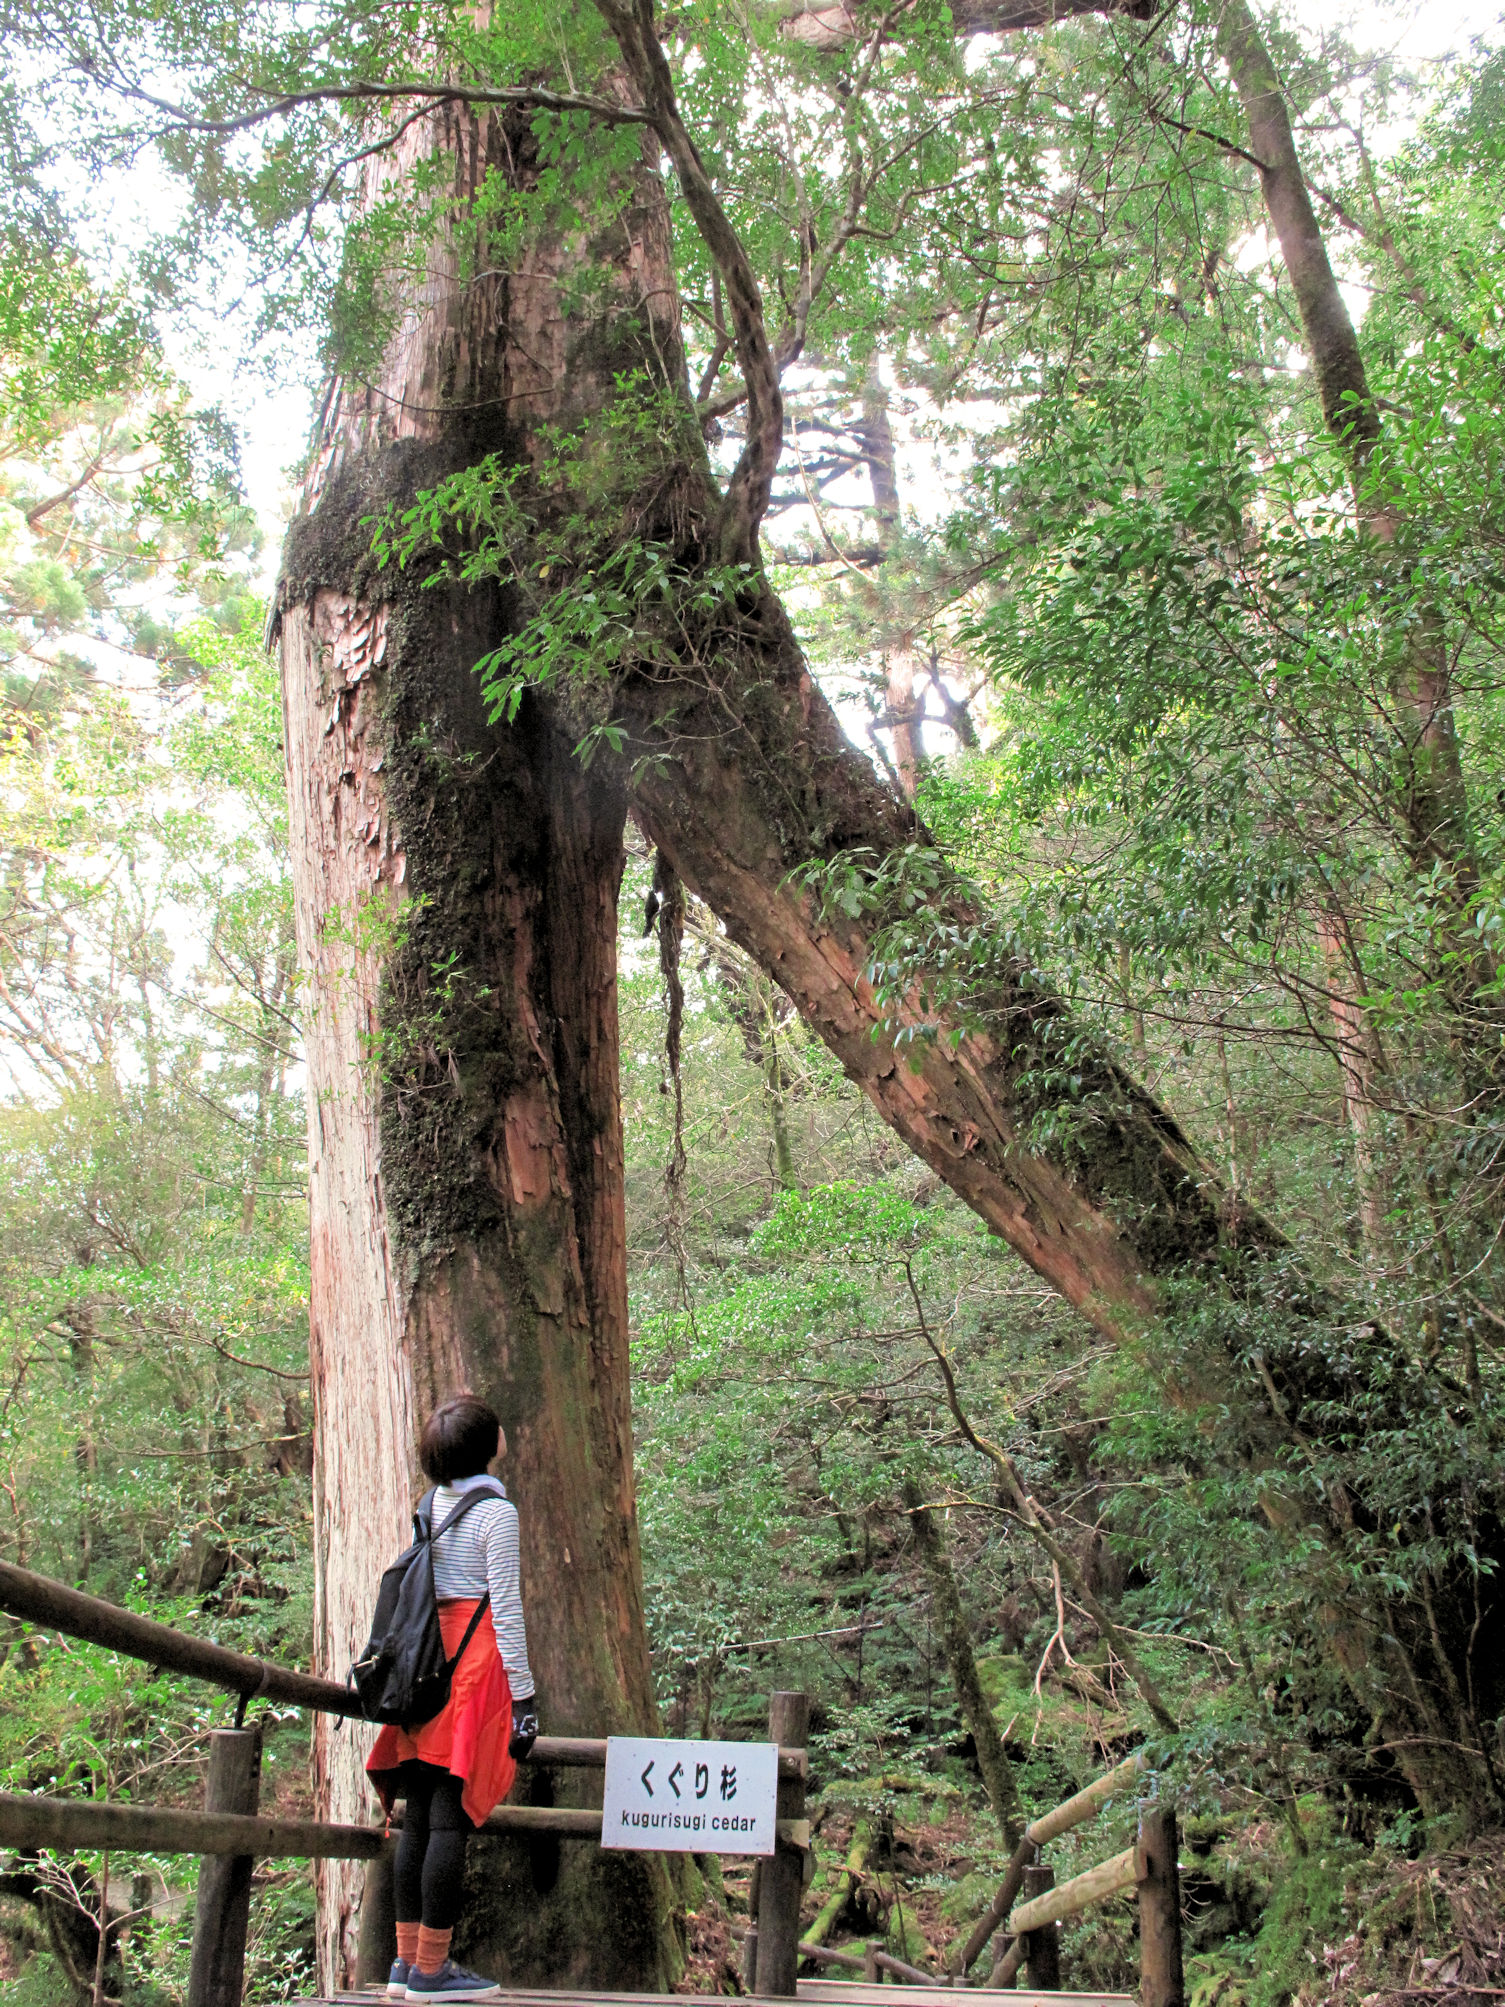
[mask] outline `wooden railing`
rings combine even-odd
[[[1133,1887],[1138,1891],[1141,1978],[1138,2007],[1184,2007],[1177,1823],[1174,1811],[1160,1802],[1140,1811],[1136,1844],[1055,1887],[1053,1871],[1038,1860],[1048,1842],[1097,1817],[1108,1803],[1143,1784],[1146,1760],[1137,1753],[1066,1801],[1031,1822],[1014,1851],[996,1896],[950,1964],[951,1976],[959,1985],[996,1936],[1003,1938],[985,1985],[991,1988],[1014,1987],[1020,1968],[1026,1969],[1032,1991],[1060,1990],[1058,1923]]]
[[[197,1855],[201,1858],[187,2007],[241,2007],[253,1866],[256,1858],[350,1858],[369,1862],[362,1908],[357,1984],[383,1982],[396,1945],[390,1874],[395,1846],[383,1827],[258,1817],[261,1744],[260,1724],[243,1725],[247,1703],[264,1698],[342,1717],[361,1718],[358,1700],[344,1686],[221,1647],[9,1563],[0,1563],[0,1609],[41,1629],[63,1632],[144,1662],[217,1685],[241,1697],[234,1729],[212,1731],[203,1810],[0,1792],[0,1845],[20,1849],[116,1850]],[[762,1863],[758,1915],[760,1989],[767,1995],[794,1997],[800,1902],[805,1876],[808,1700],[804,1694],[775,1693],[770,1700],[770,1739],[779,1743],[776,1851]],[[502,1806],[493,1811],[481,1830],[496,1834],[546,1834],[600,1844],[603,1813],[591,1808]],[[537,1766],[605,1769],[607,1739],[539,1736],[528,1760]]]
[[[243,1726],[247,1703],[260,1697],[342,1717],[360,1717],[358,1700],[342,1685],[216,1645],[26,1570],[0,1561],[0,1609],[45,1630],[62,1631],[139,1660],[217,1685],[240,1696],[235,1729],[212,1731],[203,1811],[0,1792],[0,1845],[24,1849],[101,1849],[201,1856],[188,2007],[240,2007],[252,1872],[255,1858],[351,1858],[369,1862],[361,1921],[358,1984],[383,1980],[395,1947],[391,1886],[392,1842],[381,1827],[259,1817],[260,1726]],[[1131,1886],[1138,1889],[1141,1963],[1140,2007],[1184,2007],[1176,1819],[1163,1805],[1142,1811],[1136,1845],[1056,1887],[1039,1851],[1143,1782],[1144,1759],[1135,1755],[1028,1826],[992,1903],[950,1965],[950,1983],[958,1988],[999,1933],[1003,1943],[984,1986],[1010,1987],[1023,1966],[1035,1991],[1059,1989],[1057,1924]],[[808,1699],[802,1693],[771,1696],[769,1734],[779,1744],[777,1850],[758,1866],[755,1914],[745,1934],[745,1983],[764,1997],[794,1997],[798,1962],[803,1957],[908,1983],[945,1983],[871,1944],[859,1955],[799,1941],[799,1912],[811,1835],[806,1818]],[[543,1834],[600,1844],[603,1815],[591,1808],[503,1806],[493,1811],[482,1830],[497,1834]],[[540,1736],[529,1760],[543,1767],[605,1768],[606,1739]]]

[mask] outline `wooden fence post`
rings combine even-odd
[[[241,2007],[254,1858],[248,1855],[201,1857],[199,1872],[187,2007]],[[262,1744],[260,1726],[212,1732],[204,1806],[205,1811],[254,1815],[258,1811]]]
[[[799,1915],[803,1889],[803,1851],[778,1839],[774,1854],[761,1860],[756,1978],[759,1996],[795,1998],[799,1954]],[[804,1748],[808,1740],[809,1700],[805,1693],[775,1692],[770,1696],[769,1737],[777,1746]],[[779,1779],[777,1790],[777,1816],[782,1820],[804,1817],[806,1789],[804,1778]]]
[[[1139,1920],[1141,1959],[1140,2007],[1185,2007],[1178,1858],[1178,1833],[1175,1812],[1160,1806],[1142,1813],[1139,1828]]]
[[[1017,1988],[1017,1975],[1023,1962],[1026,1944],[1025,1938],[1015,1938],[1008,1942],[993,1965],[985,1984],[988,1988],[998,1990]]]
[[[1060,1986],[1059,1928],[1053,1921],[1025,1934],[1023,1955],[1027,1970],[1029,1988],[1036,1991],[1059,1991]],[[1038,1865],[1024,1868],[1023,1893],[1028,1901],[1054,1887],[1055,1879],[1053,1868]]]
[[[396,1930],[394,1870],[396,1839],[388,1841],[380,1855],[367,1863],[364,1876],[358,1938],[356,1982],[357,1988],[385,1986],[396,1955]]]
[[[756,1979],[759,1907],[760,1903],[761,1859],[754,1858],[749,1880],[748,1901],[749,1924],[744,1944],[743,1969],[742,1975],[744,1988],[750,1996],[757,1993]]]

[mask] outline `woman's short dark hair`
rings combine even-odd
[[[500,1421],[493,1409],[476,1395],[465,1393],[446,1401],[432,1412],[421,1431],[419,1453],[424,1471],[435,1484],[443,1484],[483,1472],[499,1448]]]

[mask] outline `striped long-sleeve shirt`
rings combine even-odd
[[[532,1697],[536,1687],[528,1659],[525,1624],[520,1593],[520,1549],[518,1513],[514,1505],[504,1498],[489,1498],[471,1508],[457,1525],[441,1535],[434,1543],[434,1584],[439,1600],[476,1598],[490,1592],[491,1614],[499,1650],[515,1701]],[[439,1528],[473,1486],[499,1482],[482,1474],[438,1487],[433,1501],[431,1524]]]

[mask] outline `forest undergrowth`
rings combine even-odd
[[[1498,1985],[1505,1949],[1497,1832],[1451,1845],[1428,1833],[1401,1791],[1353,1787],[1359,1752],[1302,1750],[1277,1685],[1252,1681],[1217,1604],[1231,1579],[1208,1554],[1201,1583],[1166,1580],[1131,1533],[1146,1491],[1157,1515],[1188,1481],[1145,1386],[915,1165],[762,992],[763,1035],[782,1038],[779,1105],[762,1065],[743,1082],[741,1148],[726,1157],[730,1030],[745,1036],[756,983],[745,971],[730,1027],[714,994],[686,1041],[686,1229],[653,1203],[671,1132],[663,1059],[646,1038],[626,1041],[629,1132],[659,1146],[634,1153],[639,1482],[661,1708],[673,1727],[756,1735],[770,1688],[800,1685],[814,1696],[812,1793],[818,1866],[801,1913],[829,1945],[879,1942],[903,1960],[940,1973],[1001,1879],[1009,1850],[985,1789],[900,1491],[904,1471],[922,1472],[928,1493],[945,1498],[945,1539],[984,1687],[1027,1816],[1041,1813],[1159,1735],[1118,1666],[1039,1550],[1000,1514],[984,1472],[964,1461],[919,1318],[954,1361],[973,1422],[1001,1432],[1028,1470],[1031,1493],[1070,1518],[1090,1580],[1124,1614],[1164,1689],[1195,1722],[1169,1761],[1181,1798],[1188,1990],[1196,2007],[1416,2000]],[[1062,1929],[1063,1985],[1132,1991],[1138,1975],[1134,1902],[1124,1896]],[[692,1917],[686,1991],[737,1991],[749,1876],[729,1871]],[[1058,1882],[1131,1842],[1136,1809],[1132,1795],[1050,1847]],[[652,976],[628,986],[629,1013],[654,1009]],[[844,1869],[856,1835],[867,1841],[856,1885]],[[721,1085],[716,1099],[695,1090],[701,1067]],[[776,1188],[784,1151],[798,1176]]]
[[[1154,1753],[1181,1806],[1189,1982],[1196,2007],[1429,1999],[1500,1981],[1499,1835],[1429,1831],[1397,1777],[1375,1776],[1335,1694],[1282,1643],[1282,1584],[1240,1608],[1232,1565],[1241,1508],[1199,1477],[1196,1434],[905,1153],[764,981],[692,907],[681,1075],[686,1173],[665,1187],[675,1128],[660,973],[631,928],[624,929],[622,995],[639,1507],[660,1717],[675,1732],[757,1737],[773,1687],[810,1692],[816,1868],[803,1913],[832,1946],[871,1941],[936,1972],[988,1901],[1011,1851],[981,1775],[934,1589],[903,1497],[906,1478],[925,1495],[1020,1808],[1044,1811],[1138,1747]],[[259,1125],[263,1156],[228,1153],[244,1129],[193,1114],[213,1098],[187,1041],[143,1106],[131,1082],[8,1118],[7,1317],[15,1365],[5,1413],[5,1489],[15,1558],[207,1635],[286,1663],[304,1663],[311,1589],[299,1115],[291,1075]],[[10,1629],[0,1660],[0,1754],[6,1786],[195,1803],[207,1728],[229,1722],[228,1701],[84,1645]],[[99,1862],[13,1868],[0,1890],[10,2007],[49,2007],[88,1989]],[[1175,1739],[1159,1730],[1075,1595],[1012,1513],[946,1404],[939,1349],[973,1429],[1005,1443],[1182,1719]],[[142,1910],[117,1945],[126,2000],[166,2007],[185,1982],[192,1876],[165,1857],[110,1870],[111,1911]],[[1303,1081],[1284,1103],[1269,1095],[1271,1154],[1247,1174],[1262,1202],[1315,1205],[1341,1186],[1341,1105],[1320,1106]],[[249,2000],[296,1998],[311,1981],[312,1901],[306,1873],[259,1871]],[[686,1991],[737,1991],[747,1864],[709,1864],[698,1907],[686,1918]],[[1133,1905],[1125,1897],[1067,1925],[1061,1943],[1067,1985],[1129,1989],[1137,1975]],[[247,649],[211,688],[230,747],[274,746],[265,672]],[[264,1808],[307,1811],[306,1721],[261,1709],[269,1734]],[[1049,1851],[1059,1880],[1129,1843],[1136,1813],[1131,1795]],[[1168,1051],[1178,1099],[1216,1131],[1222,1071]],[[630,865],[623,912],[635,919],[652,871],[641,851]],[[1283,1191],[1272,1147],[1281,1108],[1297,1111],[1296,1145],[1282,1137]],[[275,965],[275,925],[254,967]],[[217,913],[218,941],[244,915]]]

